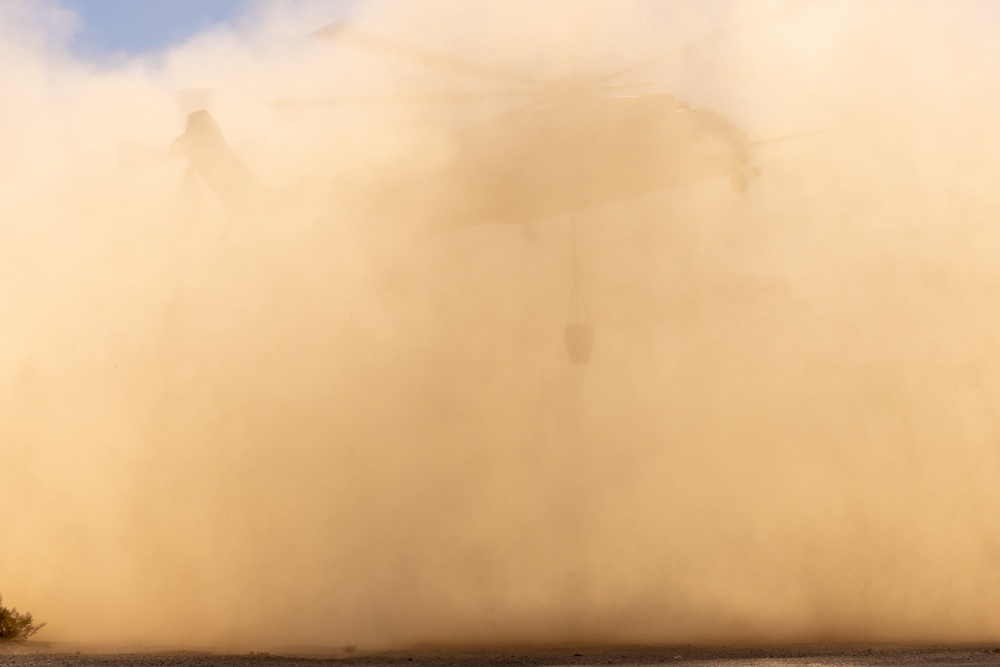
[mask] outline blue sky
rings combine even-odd
[[[85,54],[98,55],[122,52],[137,54],[182,42],[202,29],[215,23],[235,20],[247,10],[251,0],[60,0],[61,4],[77,13],[81,20],[80,29],[75,38],[75,49]]]

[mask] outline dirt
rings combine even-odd
[[[658,665],[684,663],[702,666],[721,665],[728,667],[852,667],[915,665],[939,665],[956,666],[1000,665],[1000,646],[904,647],[814,646],[706,647],[680,646],[600,646],[578,647],[428,647],[372,653],[317,649],[264,653],[254,652],[238,654],[188,651],[116,650],[105,647],[86,647],[52,643],[0,643],[0,665],[18,667],[76,665],[82,667],[94,665],[114,665],[136,667],[235,665],[278,667],[299,665],[376,666],[458,666],[487,665],[491,667],[576,665]]]

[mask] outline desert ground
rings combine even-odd
[[[806,646],[617,646],[537,647],[417,647],[405,650],[369,652],[317,647],[294,648],[283,651],[237,653],[105,647],[38,642],[0,644],[0,666],[65,665],[119,665],[132,667],[180,665],[192,667],[206,665],[264,665],[276,667],[288,665],[374,665],[381,666],[402,665],[455,666],[488,665],[492,667],[579,665],[654,665],[684,663],[701,666],[720,665],[731,667],[859,666],[934,665],[1000,665],[1000,645],[925,646],[812,645]]]

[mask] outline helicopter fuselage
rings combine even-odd
[[[518,107],[487,123],[465,128],[454,140],[454,151],[444,162],[432,168],[377,169],[361,188],[334,184],[327,194],[352,208],[368,212],[378,219],[395,219],[402,225],[434,231],[485,223],[529,223],[647,195],[658,191],[730,176],[735,190],[743,190],[751,164],[750,143],[742,130],[712,110],[689,107],[666,94],[616,98],[603,97]],[[231,150],[208,112],[200,111],[190,115],[187,132],[175,142],[175,148],[187,156],[231,216],[270,211],[297,204],[291,197],[267,196],[267,189]]]
[[[668,95],[647,95],[625,98],[599,98],[584,104],[531,106],[515,109],[488,124],[469,128],[456,140],[456,152],[444,166],[411,180],[408,186],[390,187],[394,204],[411,214],[422,209],[432,227],[448,227],[489,222],[527,223],[640,197],[655,192],[719,178],[732,178],[733,188],[741,191],[751,164],[750,143],[741,129],[710,109],[692,109]]]

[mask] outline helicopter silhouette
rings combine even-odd
[[[455,104],[493,98],[525,98],[525,102],[501,112],[485,122],[456,129],[456,150],[446,161],[428,169],[379,171],[377,178],[359,189],[337,184],[321,190],[349,206],[362,201],[369,219],[388,218],[420,235],[485,223],[522,224],[522,233],[530,237],[533,222],[568,215],[573,222],[573,291],[564,340],[572,364],[588,363],[594,343],[594,332],[583,296],[575,240],[575,213],[691,184],[727,179],[733,192],[745,193],[752,177],[761,175],[753,154],[755,147],[813,134],[806,132],[753,142],[741,128],[714,110],[694,107],[666,93],[633,93],[644,85],[621,80],[674,52],[669,52],[603,75],[542,80],[373,35],[356,27],[335,22],[313,33],[321,39],[348,39],[364,47],[412,59],[436,69],[518,86],[508,90],[280,100],[276,105],[285,108],[399,104]],[[280,190],[267,187],[229,147],[218,125],[206,109],[188,114],[186,131],[172,143],[174,151],[186,157],[223,206],[231,218],[281,211],[310,200],[314,194],[296,186]]]
[[[545,81],[382,37],[343,23],[333,23],[313,33],[323,40],[350,40],[366,48],[410,58],[435,69],[518,85],[516,89],[469,93],[401,94],[377,97],[334,97],[278,101],[279,107],[413,103],[452,104],[496,97],[528,99],[526,103],[506,110],[484,124],[459,129],[458,150],[446,164],[370,186],[363,195],[377,203],[372,210],[380,217],[403,217],[427,229],[440,230],[491,222],[530,225],[536,221],[615,203],[691,184],[727,178],[734,192],[745,193],[752,177],[761,175],[752,151],[759,146],[815,133],[807,132],[753,142],[739,126],[712,109],[696,108],[665,93],[623,93],[649,84],[618,83],[624,78],[677,51],[669,52],[615,71],[591,77],[575,76]],[[229,147],[219,127],[207,110],[189,113],[186,131],[172,144],[175,151],[186,157],[232,218],[295,205],[295,189],[278,192],[267,188]],[[358,199],[361,194],[343,192],[341,196]],[[392,196],[380,196],[379,189]]]

